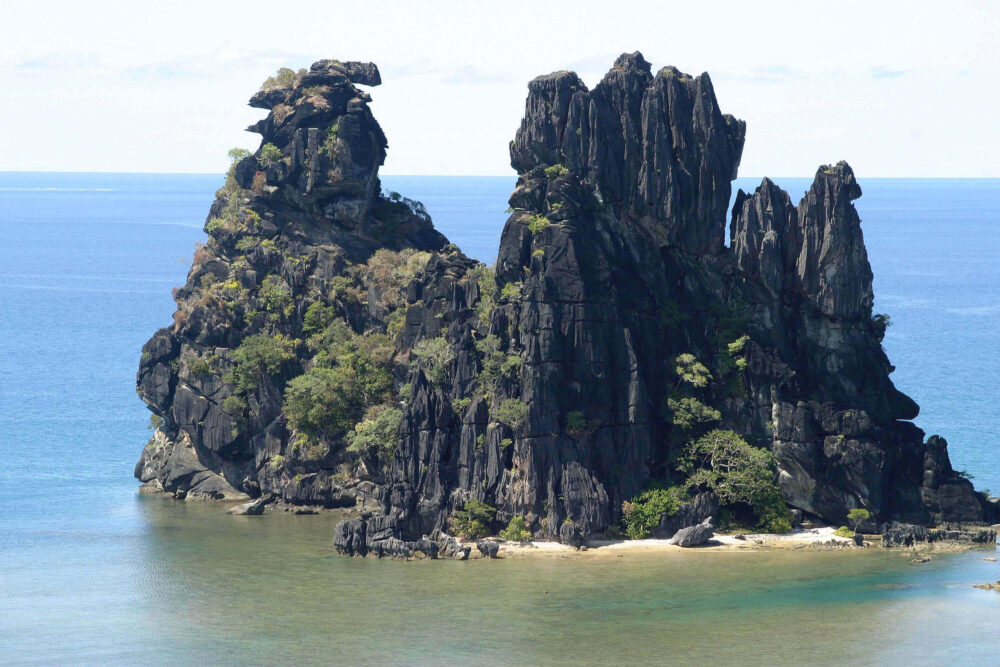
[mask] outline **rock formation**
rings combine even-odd
[[[767,178],[754,193],[738,192],[725,245],[727,209],[743,147],[745,123],[720,112],[710,79],[664,68],[655,73],[639,53],[622,55],[592,91],[572,72],[558,72],[530,81],[524,118],[509,149],[518,176],[494,271],[468,258],[435,231],[421,204],[381,192],[378,175],[387,142],[358,86],[381,83],[374,64],[325,61],[274,80],[250,100],[269,115],[250,128],[264,137],[259,151],[236,162],[205,223],[210,240],[198,250],[172,326],[158,331],[143,349],[137,387],[159,426],[136,467],[136,476],[173,494],[218,497],[274,495],[290,503],[359,507],[375,515],[338,526],[336,544],[344,553],[397,555],[430,550],[454,557],[455,546],[442,537],[432,548],[417,538],[449,531],[449,518],[474,499],[496,510],[484,519],[492,530],[522,516],[533,535],[574,543],[619,523],[623,503],[653,482],[675,482],[687,425],[678,416],[679,359],[686,355],[704,369],[697,392],[698,419],[729,429],[776,456],[779,487],[789,505],[840,525],[851,508],[864,507],[875,517],[921,524],[992,520],[993,506],[951,468],[944,439],[928,438],[910,422],[918,407],[889,380],[892,368],[880,344],[886,323],[872,312],[872,277],[854,201],[862,192],[846,162],[822,167],[799,205]]]

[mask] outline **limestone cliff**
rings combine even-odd
[[[653,481],[676,482],[679,450],[690,432],[680,412],[678,359],[691,357],[704,371],[696,394],[702,420],[733,431],[776,456],[780,489],[789,505],[839,524],[852,507],[868,508],[876,518],[924,522],[991,520],[993,507],[951,468],[943,439],[928,438],[910,422],[918,406],[894,388],[881,344],[885,323],[872,313],[872,274],[854,201],[862,193],[847,163],[821,167],[799,206],[767,179],[753,194],[737,193],[725,246],[727,210],[743,147],[745,123],[720,112],[708,74],[692,77],[669,67],[656,71],[638,53],[622,55],[592,91],[572,72],[559,72],[530,81],[525,115],[509,150],[518,176],[494,271],[467,258],[436,232],[419,203],[381,193],[377,172],[385,156],[386,140],[368,108],[369,96],[354,86],[380,83],[375,65],[324,61],[266,87],[250,101],[270,114],[251,129],[264,136],[260,150],[236,163],[208,218],[209,242],[197,253],[172,326],[161,330],[144,346],[138,392],[162,422],[136,468],[137,477],[173,493],[228,497],[272,493],[294,503],[361,506],[385,517],[341,530],[342,544],[380,543],[387,553],[407,549],[405,541],[446,528],[446,519],[472,499],[496,507],[495,525],[523,516],[532,534],[573,541],[618,524],[624,503]]]

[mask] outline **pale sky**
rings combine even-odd
[[[670,64],[692,74],[710,72],[722,110],[748,121],[747,140],[740,172],[743,176],[810,176],[820,164],[847,158],[860,177],[897,176],[1000,177],[1000,5],[999,1],[715,1],[656,2],[535,0],[528,2],[403,2],[353,1],[128,2],[4,2],[4,36],[0,45],[0,170],[186,172],[223,172],[229,147],[257,148],[260,137],[240,130],[264,114],[245,105],[264,79],[280,66],[304,67],[321,58],[373,61],[380,67],[384,85],[371,89],[372,107],[391,144],[383,173],[512,175],[506,151],[522,116],[527,80],[562,68],[576,70],[592,89],[620,52],[640,50],[655,69]]]

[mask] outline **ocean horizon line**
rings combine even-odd
[[[63,170],[8,170],[0,169],[0,177],[7,175],[85,175],[118,176],[224,176],[226,172],[159,172],[137,171],[85,171]],[[1000,181],[1000,176],[872,176],[858,175],[858,181],[884,180],[909,181]],[[494,178],[516,178],[517,174],[513,172],[509,174],[432,174],[380,173],[379,177],[406,178],[466,178],[471,179]],[[759,179],[768,178],[774,181],[781,179],[811,179],[816,174],[784,175],[741,175],[736,179]]]

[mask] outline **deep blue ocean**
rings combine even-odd
[[[133,390],[140,348],[155,330],[172,322],[171,288],[183,283],[220,175],[0,173],[0,663],[217,662],[225,663],[354,661],[367,654],[374,662],[449,661],[488,657],[497,662],[521,662],[498,647],[467,638],[471,626],[533,637],[531,627],[487,614],[467,628],[454,618],[443,632],[439,653],[421,636],[366,654],[324,643],[324,637],[375,641],[377,626],[352,627],[345,610],[310,612],[278,639],[248,633],[247,626],[268,627],[272,616],[297,617],[289,589],[314,597],[317,572],[329,573],[320,587],[332,596],[339,577],[382,579],[370,562],[341,564],[326,549],[329,525],[297,518],[285,525],[229,523],[214,510],[138,496],[132,469],[149,434],[149,415]],[[893,318],[885,340],[897,386],[920,403],[919,427],[948,438],[953,465],[973,476],[977,487],[1000,491],[1000,414],[996,388],[1000,372],[1000,180],[859,178],[865,195],[856,201],[875,278],[876,310]],[[780,597],[801,595],[794,618],[879,620],[884,630],[897,612],[911,622],[916,649],[887,646],[874,634],[857,657],[862,663],[931,657],[918,629],[938,624],[912,601],[924,593],[941,621],[973,613],[995,647],[1000,595],[971,597],[967,584],[1000,577],[981,557],[955,556],[950,565],[933,563],[901,588],[878,588],[881,576],[898,583],[896,570],[881,562],[818,583],[811,574],[772,586],[773,571],[746,586]],[[493,262],[514,177],[384,177],[383,187],[424,202],[438,229],[470,256]],[[593,586],[585,592],[565,590],[563,641],[575,641],[573,613],[588,619],[608,596]],[[428,595],[428,608],[405,611],[450,616],[444,596],[464,615],[461,574],[442,591]],[[621,578],[622,596],[642,598],[664,576],[652,565]],[[746,611],[725,601],[737,584],[721,582],[713,620]],[[775,179],[797,202],[810,179]],[[285,533],[259,552],[254,525]],[[988,646],[982,636],[959,653],[975,664]],[[571,654],[533,649],[521,657],[557,662]],[[611,644],[628,636],[624,624],[603,640]],[[598,616],[654,613],[624,607]],[[753,189],[760,179],[740,178],[733,188]],[[230,550],[210,560],[212,545],[230,544]],[[750,627],[731,641],[746,643],[756,630]],[[535,574],[555,590],[550,569]],[[774,617],[775,633],[795,622]],[[231,577],[234,583],[219,591],[212,584]],[[391,601],[384,600],[383,619],[395,612]],[[790,656],[770,656],[775,663],[794,662]],[[857,585],[857,599],[840,597]],[[663,620],[683,636],[690,630]],[[579,661],[594,661],[596,654],[583,652]],[[666,601],[656,614],[672,614]],[[635,652],[638,663],[654,656]]]

